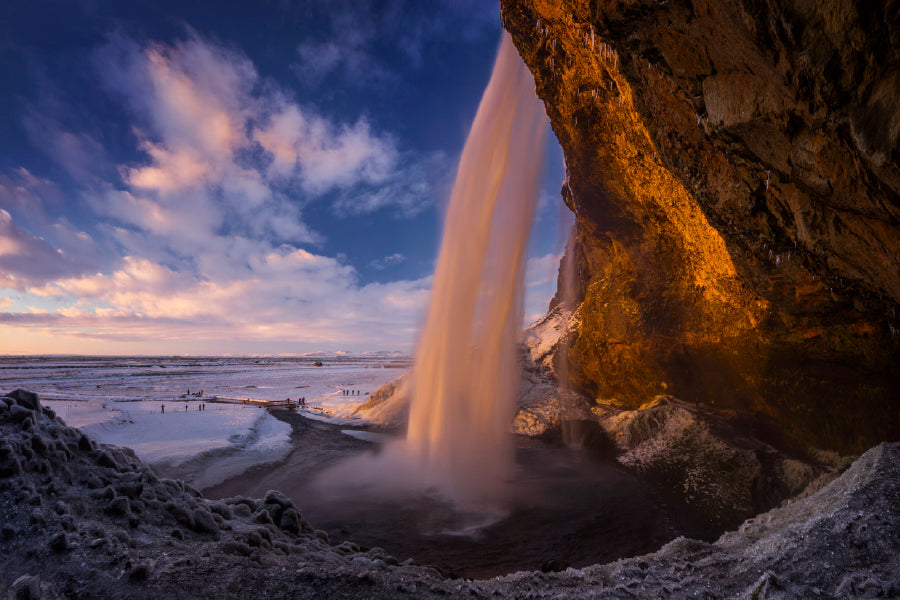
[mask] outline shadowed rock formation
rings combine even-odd
[[[722,598],[895,597],[900,587],[900,444],[883,444],[867,452],[841,476],[809,496],[751,519],[713,543],[678,538],[653,554],[557,573],[522,572],[486,580],[445,579],[435,569],[398,561],[379,548],[364,549],[349,541],[334,546],[301,517],[300,508],[278,491],[270,491],[261,499],[235,497],[217,503],[180,481],[160,479],[129,450],[100,444],[65,424],[34,395],[17,389],[0,400],[0,595],[15,598],[350,598],[676,598]],[[634,442],[647,428],[627,415],[617,430]],[[548,563],[548,570],[565,567]]]
[[[561,194],[578,221],[564,261],[574,261],[580,323],[566,344],[574,387],[597,400],[633,409],[658,393],[762,417],[807,443],[856,452],[881,439],[897,439],[900,426],[900,172],[900,2],[808,2],[804,0],[501,0],[503,20],[530,69],[566,157],[567,175]]]

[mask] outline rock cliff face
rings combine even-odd
[[[806,442],[853,452],[900,432],[900,166],[900,2],[773,0],[501,0],[503,20],[533,75],[568,163],[562,196],[578,220],[566,257],[575,275],[574,298],[554,300],[580,306],[580,323],[565,345],[570,376],[577,389],[597,399],[633,408],[659,393],[767,418]]]

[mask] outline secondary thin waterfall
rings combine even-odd
[[[435,272],[431,300],[416,355],[407,442],[409,447],[425,468],[426,481],[464,502],[490,503],[513,472],[514,460],[512,442],[508,433],[519,378],[516,345],[522,317],[523,279],[527,245],[536,204],[547,119],[542,105],[535,95],[533,77],[519,56],[508,33],[504,33],[491,77],[465,144],[446,216],[442,244]]]

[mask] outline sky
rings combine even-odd
[[[427,302],[441,235],[441,222],[464,141],[490,73],[500,38],[499,3],[494,0],[273,0],[204,2],[152,0],[8,0],[0,5],[0,354],[284,354],[323,351],[412,351]],[[551,133],[548,143],[538,210],[528,255],[525,322],[543,315],[554,291],[559,256],[570,221],[558,194],[564,171],[561,152]]]

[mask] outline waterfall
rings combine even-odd
[[[527,245],[537,200],[547,118],[541,102],[536,98],[532,76],[519,56],[508,33],[504,32],[494,69],[464,147],[445,220],[442,244],[436,267],[430,304],[416,353],[407,441],[407,449],[423,468],[424,483],[442,490],[454,499],[469,504],[491,503],[512,475],[515,454],[508,428],[519,378],[516,343],[522,317],[523,282]]]

